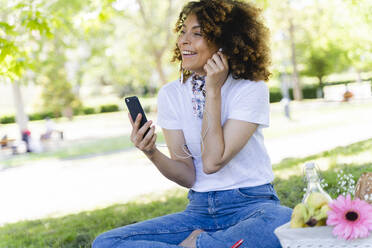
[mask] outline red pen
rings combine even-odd
[[[231,248],[237,248],[242,244],[244,240],[242,239],[240,240],[234,244]]]

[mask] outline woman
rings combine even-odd
[[[190,202],[185,211],[165,216],[115,229],[100,235],[93,244],[94,248],[111,247],[160,247],[192,247],[209,248],[230,247],[240,240],[244,240],[240,247],[280,247],[280,243],[273,232],[275,228],[290,220],[291,209],[281,206],[271,183],[274,178],[270,161],[263,143],[262,128],[269,126],[269,99],[268,88],[263,81],[267,81],[270,74],[268,70],[269,61],[268,31],[260,19],[259,10],[252,5],[231,0],[201,0],[188,3],[183,9],[176,24],[176,30],[179,34],[174,54],[174,60],[181,62],[182,78],[161,87],[158,98],[158,123],[161,127],[170,153],[170,158],[159,151],[155,146],[156,139],[155,128],[150,120],[139,130],[140,114],[132,123],[133,128],[131,139],[137,148],[143,151],[165,177],[185,187],[190,188],[188,196]],[[145,137],[144,134],[148,128],[151,129]]]

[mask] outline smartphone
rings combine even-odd
[[[125,102],[127,106],[129,112],[131,116],[133,121],[135,121],[139,112],[142,116],[142,117],[139,128],[141,128],[147,121],[147,119],[143,109],[137,96],[130,96],[132,97],[127,97],[125,98]],[[148,128],[144,135],[145,137],[148,132],[149,132],[150,128]]]

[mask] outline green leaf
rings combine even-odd
[[[12,31],[14,29],[14,25],[9,25],[8,23],[4,22],[0,22],[0,28],[1,28],[6,32]]]
[[[19,3],[12,8],[17,9],[21,9],[25,7],[28,7],[28,5],[25,5],[27,4],[20,2],[22,3]]]

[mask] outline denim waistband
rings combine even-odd
[[[191,189],[189,191],[189,198],[198,199],[202,199],[212,195],[222,197],[227,196],[231,196],[234,192],[239,191],[244,191],[248,193],[250,192],[254,195],[260,194],[275,193],[275,191],[272,184],[270,183],[266,184],[257,186],[240,188],[225,190],[216,191],[200,192],[195,191]]]
[[[194,209],[194,210],[199,208],[201,210],[207,208],[211,208],[223,210],[224,209],[233,208],[250,205],[263,202],[272,201],[279,201],[275,191],[271,183],[263,185],[226,190],[218,191],[201,192],[197,192],[191,189],[188,194],[189,204],[189,208]]]

